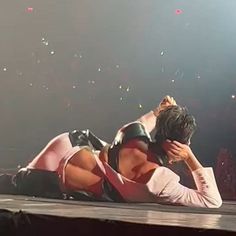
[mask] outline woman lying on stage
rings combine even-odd
[[[172,97],[166,96],[156,109],[144,115],[136,121],[125,125],[118,131],[112,144],[110,145],[99,139],[88,130],[64,133],[51,140],[47,145],[26,167],[22,169],[13,177],[12,181],[17,194],[24,194],[36,196],[104,201],[127,202],[143,202],[182,205],[194,207],[202,207],[217,208],[221,206],[222,200],[218,190],[212,168],[204,168],[199,162],[190,147],[190,140],[196,128],[194,117],[188,113],[186,109],[178,105]],[[174,172],[165,166],[166,162],[172,163],[184,161],[192,173],[193,178],[197,189],[191,189],[179,184],[180,178]],[[155,141],[151,140],[150,133],[155,128]]]

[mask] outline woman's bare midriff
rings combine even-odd
[[[137,139],[138,140],[133,140],[123,146],[119,152],[119,164],[118,169],[120,174],[125,177],[134,181],[141,183],[147,183],[150,178],[155,170],[159,166],[155,161],[153,154],[148,151],[148,145],[143,142]],[[100,153],[99,157],[102,162],[108,162],[108,150],[109,146],[106,146]]]
[[[100,169],[94,157],[95,154],[88,148],[84,148],[75,154],[69,161],[65,169],[65,183],[66,187],[72,190],[76,191],[83,190],[91,192],[97,195],[102,195],[102,183],[104,175]],[[134,181],[141,183],[147,183],[150,178],[155,170],[159,166],[154,162],[149,160],[147,152],[146,147],[142,147],[140,148],[139,144],[134,142],[124,146],[120,151],[119,156],[119,173],[125,177]],[[99,159],[103,162],[108,162],[108,154],[107,156],[108,147],[106,147],[99,153]],[[137,148],[134,148],[136,144]]]

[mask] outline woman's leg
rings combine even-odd
[[[38,169],[52,171],[56,171],[58,167],[60,162],[65,156],[72,148],[72,146],[69,139],[69,135],[68,133],[64,133],[62,134],[57,136],[51,140],[49,142],[39,154],[25,167],[27,168],[34,169]]]

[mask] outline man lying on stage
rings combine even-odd
[[[131,123],[127,124],[120,129],[111,145],[99,139],[88,130],[76,131],[61,134],[50,141],[44,149],[24,168],[19,171],[12,179],[14,189],[12,193],[36,196],[70,199],[104,201],[127,202],[143,202],[182,205],[194,207],[202,207],[217,208],[221,206],[222,200],[218,190],[212,168],[204,168],[199,162],[190,147],[190,140],[196,128],[195,118],[188,113],[186,109],[178,105],[172,97],[166,96],[157,108]],[[197,189],[191,189],[179,184],[180,177],[164,165],[168,162],[171,163],[184,161],[192,173]],[[150,133],[155,128],[155,141],[151,140]]]

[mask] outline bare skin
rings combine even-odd
[[[192,151],[189,145],[180,143],[181,142],[174,141],[172,142],[168,140],[164,142],[162,146],[164,150],[165,150],[168,156],[170,164],[171,163],[182,161],[184,161],[187,165],[190,170],[193,171],[202,167],[201,163],[200,163]]]
[[[99,168],[94,157],[94,153],[89,149],[82,149],[73,156],[70,160],[65,169],[66,186],[73,190],[86,190],[95,194],[99,196],[102,192],[102,186],[103,174]],[[147,183],[150,178],[155,170],[158,166],[154,161],[152,153],[148,151],[147,145],[142,142],[138,140],[133,140],[124,145],[119,154],[119,173],[125,177],[137,182],[142,183]],[[102,162],[107,162],[107,148],[105,148],[100,152],[99,157]]]
[[[97,195],[102,194],[102,187],[103,173],[99,168],[94,157],[94,153],[89,149],[83,149],[76,153],[70,160],[65,169],[66,186],[70,189],[75,190],[84,190],[92,192]],[[137,139],[135,139],[130,141],[122,147],[119,153],[119,173],[123,176],[131,180],[144,184],[148,182],[154,172],[159,166],[156,162],[153,153],[149,150],[148,145]],[[182,144],[175,141],[172,142],[167,140],[167,141],[163,143],[163,148],[166,152],[170,163],[181,161],[185,161],[190,170],[192,171],[202,167],[188,145]],[[145,122],[148,118],[151,123],[155,122],[153,114],[156,116],[167,107],[171,105],[177,105],[173,97],[166,96],[159,105],[153,112],[142,117],[138,120]],[[107,146],[100,152],[99,157],[102,162],[108,162],[107,150],[109,146]],[[153,127],[147,128],[150,132]]]
[[[74,191],[83,190],[85,190],[93,193],[99,196],[102,192],[102,187],[101,183],[102,183],[103,174],[97,165],[96,160],[95,160],[93,155],[94,155],[90,149],[82,149],[73,156],[68,163],[65,169],[65,177],[66,181],[65,183],[66,187]]]

